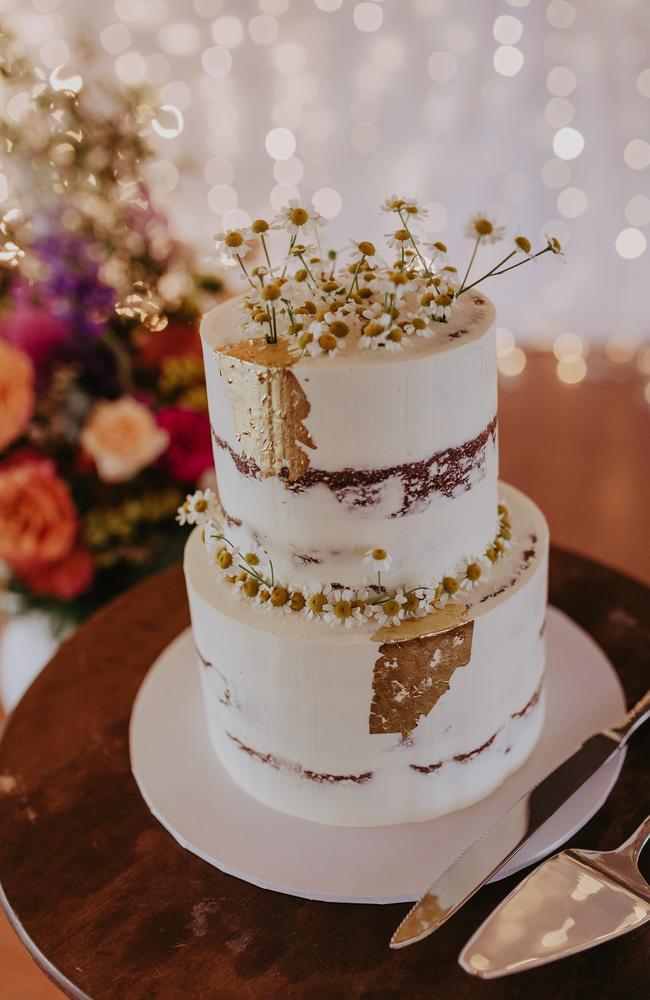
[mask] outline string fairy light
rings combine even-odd
[[[323,199],[335,235],[344,242],[348,234],[339,231],[342,205],[360,225],[386,186],[436,193],[428,205],[427,230],[441,236],[461,218],[478,189],[514,227],[520,223],[541,232],[554,230],[568,250],[560,278],[540,278],[537,312],[530,309],[526,282],[509,298],[507,321],[523,343],[535,330],[577,325],[573,310],[580,309],[581,335],[592,329],[604,341],[624,302],[627,322],[640,333],[650,309],[650,291],[635,284],[636,261],[646,262],[650,204],[643,181],[650,164],[650,139],[644,126],[650,92],[650,64],[642,40],[648,23],[642,0],[627,0],[610,31],[601,57],[621,84],[620,133],[606,113],[593,114],[594,41],[601,29],[590,11],[568,0],[545,0],[538,8],[528,0],[505,0],[500,9],[469,14],[449,0],[416,0],[410,5],[334,0],[259,0],[245,9],[233,0],[195,0],[180,7],[165,0],[116,0],[112,4],[83,7],[101,52],[96,66],[127,86],[159,88],[161,112],[145,122],[161,149],[154,185],[170,206],[179,233],[206,245],[213,231],[245,201],[262,215],[300,192]],[[47,77],[54,71],[66,87],[80,75],[75,63],[80,0],[63,5],[57,0],[0,0],[0,15],[33,40],[33,50]],[[612,147],[612,198],[602,207],[597,169],[587,170],[603,143]],[[20,123],[30,97],[18,94],[8,103],[9,118]],[[605,303],[594,291],[610,282],[620,294]],[[513,122],[519,138],[515,148],[504,128]],[[402,113],[406,94],[410,115]]]

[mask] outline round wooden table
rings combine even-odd
[[[181,569],[173,568],[128,592],[86,623],[61,649],[10,717],[0,748],[0,879],[3,905],[22,940],[41,967],[69,997],[109,1000],[308,997],[312,1000],[353,997],[368,1000],[485,997],[637,997],[647,988],[647,928],[565,961],[509,979],[480,983],[462,972],[455,959],[470,934],[517,881],[517,875],[485,890],[428,941],[396,953],[386,943],[407,906],[364,906],[316,903],[262,890],[222,873],[181,848],[150,814],[138,791],[129,766],[128,727],[132,703],[146,671],[165,646],[189,623]],[[575,555],[555,549],[551,564],[551,600],[591,633],[616,666],[631,703],[648,687],[650,591],[639,583]],[[613,848],[632,832],[648,811],[648,727],[632,741],[621,777],[605,805],[572,842],[588,848]]]

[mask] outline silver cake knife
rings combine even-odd
[[[460,954],[459,963],[464,970],[480,978],[491,979],[527,970],[581,952],[634,930],[650,921],[650,887],[638,869],[638,861],[642,848],[650,837],[650,817],[647,817],[631,837],[615,851],[587,851],[571,849],[556,855],[539,866],[518,885],[477,930]]]
[[[575,753],[520,799],[490,828],[469,847],[430,887],[408,913],[391,938],[390,948],[398,949],[422,940],[442,925],[482,886],[519,852],[533,834],[543,826],[570,797],[607,761],[620,751],[634,731],[650,717],[650,689],[631,710],[620,724],[588,738]]]

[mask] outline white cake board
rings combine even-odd
[[[226,873],[262,887],[301,897],[333,902],[389,903],[414,901],[447,866],[525,792],[574,751],[583,739],[621,719],[626,709],[624,693],[612,665],[594,641],[562,612],[550,607],[547,625],[547,720],[533,757],[489,797],[467,808],[432,821],[395,826],[364,828],[334,827],[298,819],[272,809],[249,796],[231,780],[210,744],[191,634],[189,628],[167,647],[147,674],[134,703],[130,728],[131,767],[141,792],[152,813],[181,845]],[[590,819],[606,799],[618,777],[624,758],[624,751],[595,774],[531,840],[520,858],[506,866],[497,877],[504,877],[536,861],[557,848]]]

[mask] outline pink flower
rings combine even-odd
[[[38,458],[27,458],[21,462],[0,468],[0,557],[13,567],[18,569],[38,563],[53,562],[63,559],[70,553],[78,534],[78,517],[68,486],[57,476],[53,462]]]
[[[184,483],[196,483],[204,472],[211,466],[213,461],[209,417],[204,413],[199,413],[183,408],[171,407],[159,411],[157,416],[158,424],[169,433],[170,443],[162,462],[163,466],[173,478]]]
[[[23,433],[32,414],[34,406],[34,391],[33,387],[34,375],[33,367],[29,357],[22,351],[15,348],[0,340],[0,451],[17,439]]]
[[[54,597],[64,600],[72,600],[88,589],[93,581],[95,572],[95,562],[89,550],[83,546],[78,546],[60,560],[52,563],[33,563],[19,569],[19,577],[35,594]]]
[[[24,351],[37,366],[48,359],[58,345],[68,337],[69,331],[64,325],[42,308],[18,299],[11,311],[0,325],[0,338]]]
[[[94,461],[100,479],[109,483],[125,482],[158,459],[168,446],[169,438],[167,431],[158,426],[154,417],[148,408],[131,397],[123,397],[115,401],[97,403],[80,435],[81,445]]]

